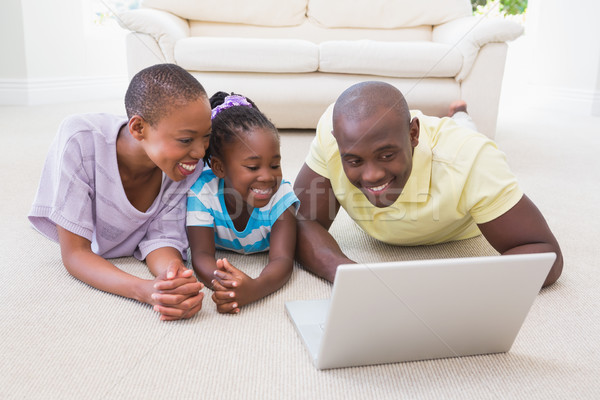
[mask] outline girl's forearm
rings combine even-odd
[[[293,259],[290,257],[280,257],[275,259],[270,260],[261,273],[255,280],[257,285],[257,295],[259,296],[257,299],[265,297],[281,288],[288,281],[291,276],[293,268]]]
[[[214,273],[216,269],[216,262],[214,254],[212,254],[201,252],[197,252],[192,254],[192,263],[194,270],[199,278],[208,288],[212,287],[211,281],[215,278]]]

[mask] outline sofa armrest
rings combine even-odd
[[[180,39],[189,37],[190,31],[188,20],[179,17],[173,14],[164,11],[153,9],[137,9],[122,13],[118,15],[119,24],[124,28],[134,32],[147,34],[156,40],[167,62],[174,63],[174,51],[175,43]]]
[[[463,54],[463,66],[455,78],[459,82],[463,81],[469,74],[481,47],[488,43],[499,42],[504,42],[516,39],[523,33],[523,27],[518,23],[498,18],[488,18],[481,16],[467,16],[469,17],[459,18],[443,24],[438,25],[433,28],[432,40],[435,42],[450,44],[456,47]]]

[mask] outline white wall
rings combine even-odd
[[[600,68],[599,66],[596,81],[596,85],[593,104],[592,107],[592,115],[596,116],[600,116]],[[597,62],[600,67],[600,54]]]
[[[88,100],[123,96],[126,87],[127,79],[124,39],[125,30],[94,28],[89,22],[91,18],[89,0],[2,0],[0,4],[0,50],[3,58],[0,64],[0,104],[37,104],[55,102]],[[529,0],[526,28],[530,48],[528,52],[530,97],[537,106],[554,108],[585,115],[600,115],[600,25],[597,20],[600,16],[600,0]]]
[[[0,47],[2,50],[2,62],[0,62],[0,77],[15,78],[25,78],[25,57],[21,7],[19,0],[3,0],[2,10],[0,13]]]
[[[600,17],[600,0],[576,0],[568,2],[561,0],[529,0],[526,25],[526,33],[529,37],[531,64],[529,71],[530,96],[538,106],[562,110],[577,115],[600,115],[600,25],[597,21]]]
[[[123,96],[127,81],[124,40],[125,32],[118,29],[105,29],[92,27],[87,0],[64,0],[50,1],[28,0],[2,0],[0,7],[0,46],[3,56],[0,71],[0,104],[41,104],[45,103],[90,100]]]

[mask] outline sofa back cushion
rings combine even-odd
[[[291,26],[301,24],[306,18],[307,0],[226,0],[222,1],[208,0],[142,0],[142,6],[166,11],[185,19],[194,20],[270,26]]]
[[[353,74],[361,74],[402,78],[454,78],[462,68],[463,58],[461,52],[452,45],[432,42],[387,42],[368,40],[355,40],[353,41],[330,41],[324,42],[319,45],[320,60],[319,65],[319,71],[323,72]]]
[[[472,14],[472,8],[470,0],[351,0],[308,0],[308,16],[315,23],[328,28],[398,28],[425,25],[437,25],[458,18],[467,16]]]

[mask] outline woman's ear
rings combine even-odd
[[[141,141],[145,139],[146,129],[147,123],[140,115],[135,115],[129,120],[128,124],[129,132],[136,140]]]
[[[212,158],[211,156],[211,168],[213,172],[216,176],[220,178],[224,178],[225,176],[224,165],[221,159],[217,158],[213,156]]]

